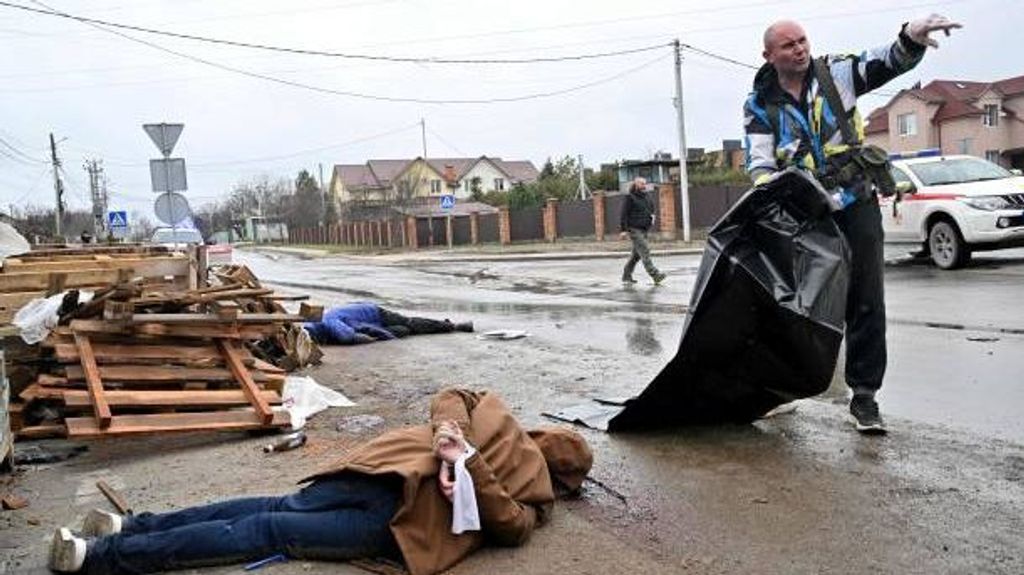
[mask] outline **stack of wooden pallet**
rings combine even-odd
[[[181,291],[155,290],[141,278],[115,284],[97,292],[90,302],[69,308],[60,325],[43,344],[51,364],[19,395],[26,405],[36,402],[58,406],[64,422],[24,427],[17,431],[18,437],[63,434],[73,438],[185,431],[239,430],[289,425],[287,413],[273,407],[279,403],[286,370],[258,356],[265,353],[260,341],[283,339],[303,321],[319,320],[323,308],[302,304],[298,314],[287,313],[272,290],[263,288],[245,267],[226,269],[219,285]]]
[[[203,285],[202,271],[205,267],[203,250],[194,250],[187,254],[172,252],[161,246],[113,245],[46,249],[36,250],[4,259],[0,282],[0,325],[9,323],[18,309],[33,299],[66,289],[101,287],[131,278],[146,278],[151,284],[170,284],[184,289]]]

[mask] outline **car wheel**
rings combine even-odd
[[[970,252],[956,225],[949,221],[941,220],[933,224],[929,232],[928,246],[932,260],[939,268],[948,270],[958,268],[966,264],[970,259]]]

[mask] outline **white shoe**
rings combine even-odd
[[[83,566],[87,550],[87,544],[85,539],[74,536],[69,528],[61,527],[54,534],[50,549],[49,562],[49,568],[54,571],[70,573],[79,571]]]
[[[791,402],[784,403],[777,406],[760,417],[762,419],[766,419],[785,414],[796,412],[798,405],[796,401],[789,401]]]
[[[123,520],[122,516],[112,513],[97,509],[92,509],[86,516],[82,524],[81,534],[90,537],[97,537],[119,533],[122,528]]]

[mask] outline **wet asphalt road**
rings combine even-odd
[[[621,259],[471,261],[382,263],[369,258],[330,258],[307,260],[288,255],[249,252],[235,255],[267,282],[308,293],[328,306],[368,299],[409,314],[475,320],[478,332],[495,329],[526,329],[532,337],[583,353],[622,354],[625,360],[645,366],[646,375],[670,359],[677,348],[684,314],[700,258],[694,255],[655,258],[661,269],[670,275],[664,286],[653,286],[640,269],[636,286],[619,284]],[[1024,313],[1024,249],[977,254],[970,268],[949,272],[903,257],[903,251],[894,247],[887,252],[886,285],[890,366],[880,398],[884,415],[1024,444]],[[605,396],[627,396],[641,390],[648,382],[643,377],[602,390]],[[846,391],[838,381],[820,399],[838,401]]]
[[[1024,574],[1024,426],[1021,422],[1024,308],[1018,303],[1024,271],[1024,249],[979,256],[974,267],[945,273],[923,264],[897,261],[887,267],[891,363],[881,402],[892,432],[884,438],[859,436],[846,421],[841,382],[817,399],[801,401],[797,412],[745,425],[614,435],[582,429],[596,456],[581,497],[559,503],[550,525],[538,530],[524,548],[485,548],[447,572],[455,575],[487,573],[620,575],[624,573],[708,575],[757,574]],[[338,346],[325,349],[324,363],[308,373],[357,400],[357,407],[326,410],[309,420],[305,447],[271,456],[260,451],[266,437],[231,434],[168,435],[92,442],[80,457],[54,464],[24,466],[13,476],[0,476],[0,489],[28,498],[30,507],[0,514],[0,574],[45,575],[46,549],[55,525],[78,525],[88,508],[109,506],[94,485],[100,478],[119,489],[137,511],[162,511],[237,496],[288,493],[298,480],[388,427],[421,423],[438,386],[456,384],[496,389],[526,427],[548,422],[541,414],[597,397],[632,395],[643,388],[675,351],[698,256],[655,258],[669,276],[667,285],[624,288],[617,281],[621,260],[442,262],[387,263],[386,258],[299,259],[285,254],[236,253],[266,283],[312,296],[326,305],[372,299],[400,311],[476,322],[478,330],[523,329],[532,335],[517,341],[482,341],[466,333],[418,337],[365,346]],[[351,565],[295,560],[265,568],[268,575],[363,574]],[[197,571],[210,575],[238,573],[234,565]],[[65,440],[35,442],[44,450],[65,445]]]

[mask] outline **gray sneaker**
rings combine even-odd
[[[872,396],[866,395],[854,395],[850,404],[850,412],[857,430],[861,433],[871,435],[883,435],[887,433],[887,429],[881,416],[880,416],[878,404]]]
[[[63,527],[56,530],[50,545],[48,568],[54,571],[68,573],[80,571],[83,565],[87,551],[86,540],[73,535],[70,529]]]
[[[656,285],[661,285],[666,278],[667,274],[660,272],[658,274],[652,277],[655,286]]]

